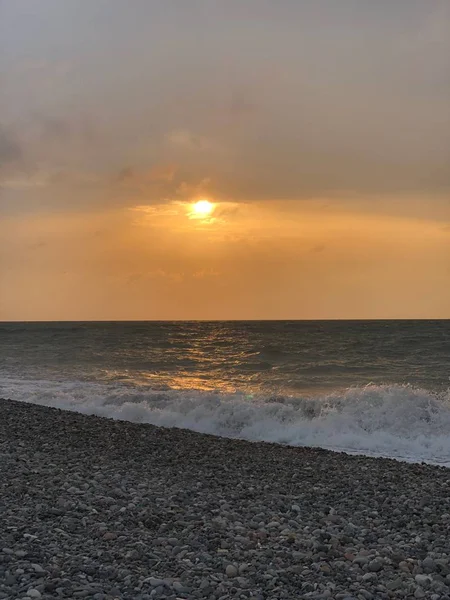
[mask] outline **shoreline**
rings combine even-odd
[[[0,598],[92,598],[96,600],[165,598],[170,600],[251,598],[255,600],[303,598],[424,598],[445,599],[450,592],[450,475],[447,467],[341,453],[329,450],[247,441],[104,418],[10,400],[0,400],[0,583]]]

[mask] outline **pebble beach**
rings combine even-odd
[[[83,598],[102,600],[252,599],[257,600],[307,598],[357,599],[424,598],[435,600],[450,598],[450,469],[441,467],[354,456],[321,450],[241,441],[91,416],[10,400],[0,400],[0,600],[18,599]]]

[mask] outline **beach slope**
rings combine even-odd
[[[316,449],[288,447],[220,438],[186,431],[111,420],[8,400],[0,400],[0,599],[35,598],[151,599],[209,599],[377,598],[447,598],[450,590],[450,469],[342,454]]]

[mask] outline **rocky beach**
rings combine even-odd
[[[273,600],[301,598],[333,598],[337,600],[400,598],[450,599],[450,471],[446,468],[328,452],[324,450],[248,442],[85,415],[11,400],[0,400],[0,599],[91,598],[95,600],[203,599],[220,600],[236,599]]]

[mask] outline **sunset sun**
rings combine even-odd
[[[205,222],[210,223],[212,220],[211,216],[215,208],[215,204],[204,198],[188,205],[187,209],[188,211],[188,215],[190,219],[198,219]]]
[[[196,202],[191,206],[191,214],[196,217],[207,217],[213,212],[214,208],[214,204],[207,200],[203,199]]]

